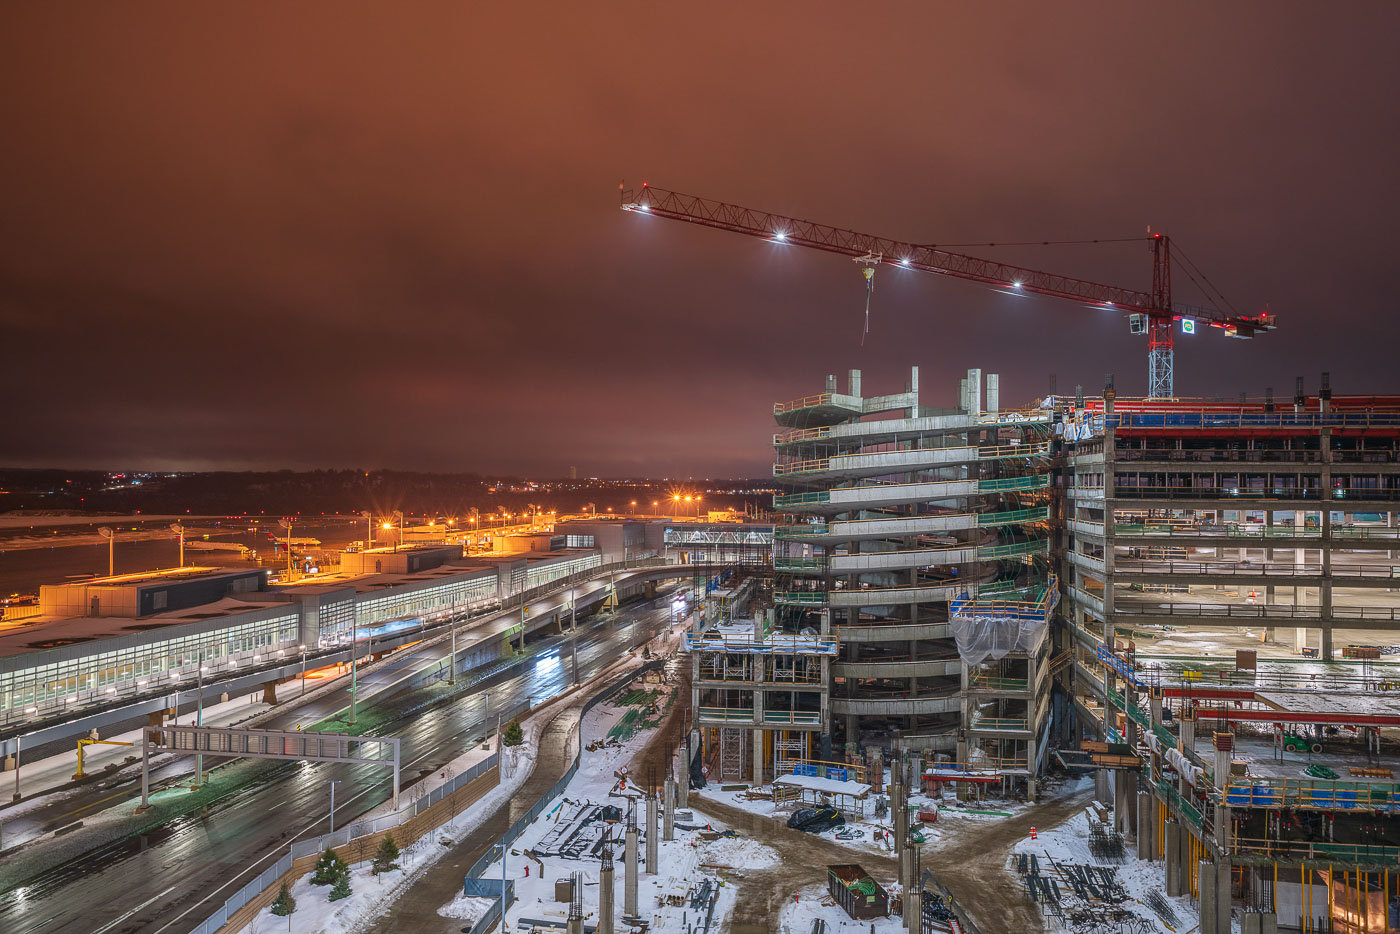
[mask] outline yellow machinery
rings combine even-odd
[[[77,740],[77,769],[71,778],[78,780],[85,778],[86,774],[84,770],[84,749],[85,745],[98,744],[125,746],[134,746],[135,744],[131,742],[113,741],[87,738]]]

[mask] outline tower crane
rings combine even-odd
[[[1075,301],[1097,308],[1111,308],[1128,314],[1131,333],[1146,335],[1148,343],[1148,397],[1167,400],[1174,397],[1174,331],[1178,320],[1184,333],[1194,333],[1198,323],[1221,330],[1227,337],[1248,338],[1277,326],[1271,311],[1252,315],[1229,313],[1213,307],[1196,307],[1173,302],[1171,282],[1171,240],[1160,233],[1143,239],[1150,241],[1153,260],[1151,292],[1145,292],[1017,266],[939,249],[934,245],[923,245],[879,237],[642,184],[638,190],[619,185],[623,211],[683,221],[764,239],[848,256],[862,265],[868,285],[875,266],[892,265],[981,283],[1018,294],[1037,294]]]

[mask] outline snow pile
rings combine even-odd
[[[748,838],[722,838],[699,845],[701,865],[738,869],[765,869],[779,864],[778,854],[770,847]]]
[[[438,909],[439,916],[469,922],[474,922],[484,914],[496,899],[479,896],[468,896],[462,895]]]

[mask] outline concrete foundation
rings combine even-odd
[[[1272,912],[1258,912],[1250,911],[1242,915],[1242,934],[1277,934],[1278,930],[1277,915]]]

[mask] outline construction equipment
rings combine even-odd
[[[1193,307],[1172,301],[1172,246],[1169,238],[1159,233],[1140,238],[1152,246],[1153,271],[1151,292],[1112,286],[955,253],[929,245],[898,241],[649,186],[646,182],[637,190],[627,189],[624,184],[619,186],[623,211],[672,219],[756,237],[774,243],[800,246],[846,255],[861,264],[867,287],[867,314],[874,269],[878,264],[918,270],[986,284],[1010,294],[1035,294],[1077,301],[1094,308],[1107,308],[1129,314],[1130,333],[1147,335],[1149,364],[1148,398],[1167,399],[1174,398],[1174,323],[1180,321],[1183,334],[1194,334],[1198,323],[1221,329],[1227,337],[1247,338],[1276,327],[1275,315],[1267,311],[1248,316],[1216,307]],[[1186,273],[1206,293],[1229,305],[1204,275],[1192,275],[1188,259]]]
[[[84,769],[84,749],[86,745],[98,744],[130,747],[137,744],[129,742],[85,738],[77,740],[77,768],[72,777],[73,780],[80,780],[86,777]]]

